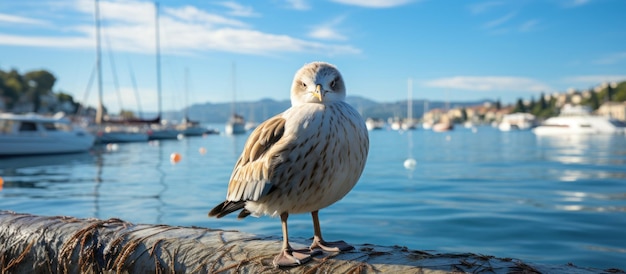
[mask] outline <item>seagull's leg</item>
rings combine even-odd
[[[282,225],[283,237],[283,243],[281,253],[276,256],[273,261],[274,266],[278,267],[285,266],[296,266],[305,263],[310,260],[312,255],[318,254],[307,249],[299,250],[295,250],[290,246],[288,238],[288,232],[287,225],[288,213],[285,212],[280,215]]]
[[[313,241],[310,247],[311,251],[315,248],[320,248],[326,251],[333,252],[337,252],[351,250],[355,248],[343,241],[329,242],[324,241],[322,237],[320,228],[318,215],[318,211],[311,212],[314,228],[314,236]]]

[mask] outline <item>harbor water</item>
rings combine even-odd
[[[572,263],[579,266],[626,269],[626,135],[538,137],[528,131],[502,132],[490,127],[479,127],[473,130],[462,128],[443,133],[420,130],[405,132],[382,130],[370,132],[370,152],[365,170],[358,184],[345,198],[320,212],[322,230],[327,240],[342,240],[356,244],[396,245],[433,252],[473,253],[521,259],[528,262],[552,264]],[[78,217],[117,218],[136,223],[194,226],[238,230],[251,233],[281,237],[279,218],[262,217],[237,220],[235,213],[221,219],[207,218],[208,210],[225,199],[228,178],[248,136],[209,135],[178,140],[96,146],[88,153],[60,155],[0,158],[0,175],[4,181],[0,191],[0,209],[40,215],[65,215]],[[309,238],[313,232],[310,214],[289,216],[289,236]],[[405,169],[404,162],[409,158],[416,160],[413,169]],[[172,153],[178,153],[180,161],[174,164],[170,161]]]

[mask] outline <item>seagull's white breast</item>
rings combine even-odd
[[[246,208],[254,215],[260,215],[265,214],[275,216],[283,212],[294,213],[302,213],[314,211],[328,206],[343,198],[354,186],[362,173],[367,157],[369,145],[368,132],[362,118],[355,109],[345,102],[340,102],[325,104],[310,103],[299,105],[286,110],[281,116],[286,120],[284,136],[268,152],[267,157],[276,164],[274,169],[269,171],[270,182],[275,186],[275,190],[256,201],[247,201]]]

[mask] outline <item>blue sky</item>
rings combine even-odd
[[[237,100],[243,101],[270,98],[279,100],[288,99],[293,74],[304,63],[321,60],[337,65],[345,78],[349,95],[358,95],[378,101],[389,102],[407,99],[407,78],[413,78],[413,97],[417,99],[452,100],[500,99],[505,103],[512,103],[518,98],[529,99],[542,93],[563,92],[570,88],[585,89],[607,81],[626,81],[626,0],[518,0],[514,1],[390,0],[281,0],[249,1],[159,0],[163,106],[165,110],[183,108],[187,102],[231,102],[235,89]],[[0,2],[0,70],[15,68],[22,72],[46,68],[58,78],[55,89],[72,94],[76,99],[94,105],[97,99],[96,82],[88,88],[96,58],[93,0],[22,0]],[[137,108],[135,89],[139,94],[143,111],[157,109],[155,39],[155,11],[153,1],[133,0],[100,0],[102,28],[104,103],[112,111]],[[236,70],[233,90],[233,63]]]

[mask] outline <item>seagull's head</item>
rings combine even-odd
[[[314,62],[306,64],[296,72],[292,85],[291,92],[291,99],[292,105],[297,105],[307,103],[318,103],[325,104],[344,100],[346,96],[346,91],[343,79],[336,67],[328,63],[322,62]]]

